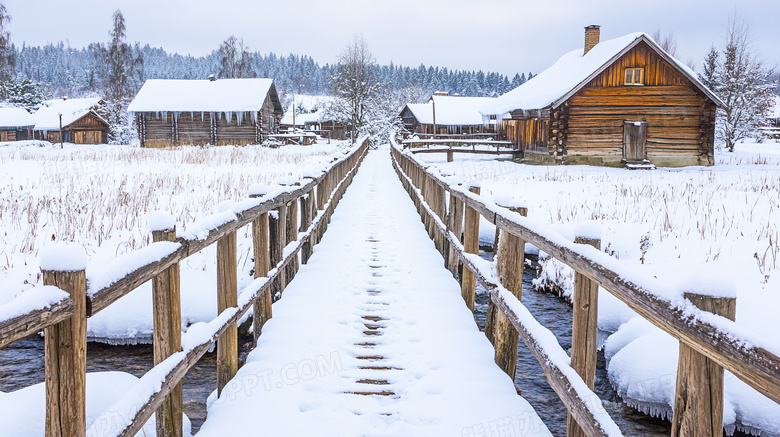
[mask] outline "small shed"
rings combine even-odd
[[[244,79],[195,80],[147,80],[129,106],[128,111],[133,118],[143,147],[163,147],[177,145],[241,145],[262,143],[270,134],[277,133],[283,110],[272,79]]]
[[[109,123],[97,112],[104,102],[99,98],[77,98],[71,99],[63,98],[46,101],[34,115],[35,122],[34,133],[36,139],[48,141],[54,143],[61,142],[68,142],[78,144],[107,144],[108,138]],[[62,138],[60,138],[60,126],[62,126]]]
[[[16,107],[0,107],[0,142],[5,142],[27,140],[33,138],[33,128],[35,124],[35,120],[33,116],[24,109]]]
[[[454,134],[458,135],[480,133],[493,132],[493,126],[489,123],[485,124],[479,109],[494,99],[489,97],[467,97],[446,95],[438,91],[427,103],[405,105],[400,114],[404,127],[408,132],[426,134]]]
[[[515,148],[523,150],[526,158],[540,162],[621,166],[667,166],[714,165],[714,135],[716,108],[722,103],[697,77],[691,69],[667,53],[646,33],[635,33],[599,43],[599,26],[587,26],[584,47],[565,54],[552,66],[524,84],[483,106],[479,111],[484,115],[502,120],[502,135],[515,144]]]

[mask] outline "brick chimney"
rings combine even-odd
[[[591,25],[586,27],[585,28],[585,36],[584,51],[583,55],[587,54],[591,49],[599,43],[600,35],[600,25]]]

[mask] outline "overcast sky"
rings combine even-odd
[[[9,26],[13,43],[36,45],[62,41],[79,48],[92,42],[108,40],[112,11],[120,8],[126,19],[128,40],[163,48],[170,52],[199,56],[209,53],[231,34],[244,39],[250,49],[284,55],[291,53],[309,55],[320,64],[333,63],[347,42],[356,34],[362,34],[378,62],[416,67],[422,64],[458,69],[495,71],[512,76],[517,72],[538,72],[549,66],[562,54],[582,45],[584,25],[601,24],[602,40],[640,31],[651,33],[657,29],[674,33],[678,41],[678,58],[699,67],[711,44],[721,45],[728,18],[735,10],[751,23],[756,47],[771,66],[780,64],[780,0],[657,0],[653,2],[590,0],[490,0],[392,0],[386,1],[362,0],[186,0],[0,0],[7,8],[12,20]]]

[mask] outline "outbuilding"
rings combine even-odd
[[[35,124],[33,116],[24,109],[16,107],[0,107],[0,142],[4,142],[26,140],[33,138],[33,128]]]
[[[491,117],[501,120],[502,134],[531,160],[550,163],[622,166],[634,167],[704,165],[714,165],[714,133],[716,109],[722,103],[698,78],[690,68],[664,51],[650,36],[644,33],[635,33],[599,43],[600,26],[587,26],[584,47],[565,54],[552,66],[524,84],[483,106],[480,110],[486,120]]]
[[[446,135],[457,135],[492,132],[490,123],[483,123],[483,118],[479,109],[496,98],[484,97],[469,97],[442,95],[438,93],[429,99],[428,103],[416,104],[409,103],[405,105],[400,114],[405,130],[411,133]]]
[[[161,147],[177,145],[241,145],[262,143],[270,134],[277,133],[283,110],[272,79],[213,79],[207,80],[147,80],[127,109],[137,128],[141,145],[145,147]]]
[[[78,144],[106,144],[108,140],[109,123],[97,112],[104,102],[99,98],[60,98],[46,101],[34,115],[35,122],[34,131],[35,139],[44,140],[54,143],[67,142]]]

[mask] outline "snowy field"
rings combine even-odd
[[[84,246],[89,257],[88,271],[96,272],[118,255],[146,246],[152,240],[146,218],[151,212],[164,211],[173,215],[179,227],[216,212],[219,202],[246,198],[251,185],[296,181],[312,170],[332,161],[349,144],[336,142],[308,146],[289,146],[273,149],[256,146],[240,147],[182,147],[168,150],[120,146],[54,145],[38,142],[0,143],[0,291],[0,305],[9,301],[26,289],[41,283],[38,260],[40,249],[54,241],[71,241]],[[89,339],[117,343],[149,342],[152,331],[151,285],[148,283],[89,320],[88,331]],[[197,322],[211,320],[216,314],[216,298],[215,245],[182,263],[182,328]],[[239,232],[239,268],[247,272],[252,264],[250,256],[251,231],[248,227]]]
[[[480,181],[483,195],[499,203],[513,198],[527,204],[530,217],[542,220],[572,240],[578,229],[597,230],[602,239],[602,249],[641,271],[648,272],[683,289],[687,280],[704,276],[720,287],[735,286],[737,294],[737,323],[776,355],[780,355],[780,320],[777,316],[780,298],[780,143],[769,141],[762,144],[739,144],[734,153],[717,151],[715,167],[694,167],[645,171],[583,166],[535,166],[496,161],[493,157],[475,158],[471,155],[455,154],[455,162],[447,163],[445,154],[417,155],[442,169],[470,181]],[[602,289],[599,305],[599,327],[606,341],[605,350],[611,382],[628,403],[649,414],[670,417],[673,404],[678,342],[650,324]],[[769,436],[780,436],[780,407],[727,373],[724,424],[731,432],[735,427],[749,431],[760,431]],[[571,270],[541,253],[544,270],[536,284],[546,286],[567,297],[572,294],[573,278]],[[492,243],[494,228],[483,220],[480,240]]]

